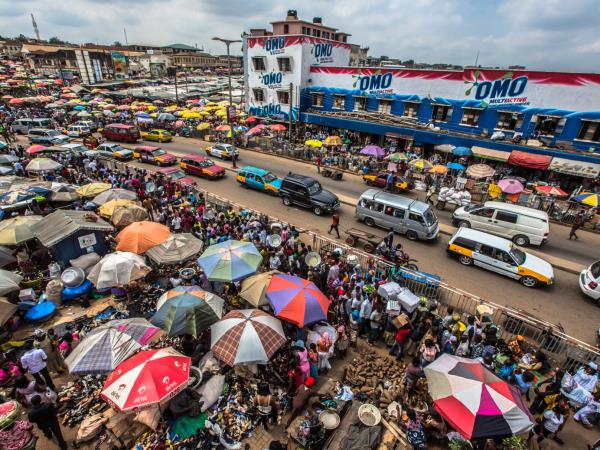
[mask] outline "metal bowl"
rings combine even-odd
[[[338,427],[340,423],[340,416],[336,412],[328,411],[322,411],[319,416],[319,420],[322,424],[324,428],[330,430],[334,429]]]

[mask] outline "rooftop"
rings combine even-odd
[[[195,51],[193,52],[198,51],[198,48],[185,44],[178,43],[174,43],[174,44],[167,45],[162,47],[163,48],[175,49],[182,50]]]
[[[96,215],[87,211],[65,210],[58,210],[41,219],[33,228],[34,233],[40,242],[46,247],[50,247],[81,230],[100,231],[113,231],[113,226]]]

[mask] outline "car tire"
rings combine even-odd
[[[282,199],[284,205],[288,207],[290,207],[292,204],[292,202],[290,198],[286,196],[285,195]]]
[[[366,183],[367,186],[373,186],[373,182],[369,180],[367,180]]]
[[[524,276],[519,279],[520,283],[524,286],[530,288],[538,287],[537,286],[539,283],[539,281],[533,277],[529,276]]]
[[[515,235],[512,240],[516,245],[525,247],[529,245],[530,243],[529,239],[527,236],[521,235]]]
[[[369,217],[366,217],[364,221],[364,222],[367,226],[371,227],[375,226],[375,223],[373,219]]]
[[[313,209],[314,214],[318,216],[321,216],[323,213],[323,211],[321,207],[319,206],[315,206]]]
[[[458,227],[461,228],[471,228],[471,226],[470,222],[463,220],[462,220],[458,222]]]
[[[414,241],[416,241],[420,238],[418,238],[418,234],[413,230],[409,230],[406,232],[406,236],[409,240]]]
[[[460,263],[466,266],[470,266],[473,265],[473,259],[467,256],[461,255],[458,259]]]

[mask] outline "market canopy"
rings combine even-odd
[[[553,157],[548,169],[555,172],[587,178],[591,178],[594,179],[600,175],[600,163],[594,163],[582,161],[577,161],[565,158]]]
[[[169,237],[162,243],[152,248],[146,252],[147,256],[158,264],[179,264],[195,256],[202,251],[204,243],[199,239],[190,233],[177,233]]]
[[[428,390],[434,402],[434,407],[449,424],[467,439],[499,438],[526,433],[533,427],[533,420],[518,389],[502,380],[482,365],[479,361],[446,354],[442,354],[439,358],[427,366],[424,370],[428,383]]]
[[[18,307],[17,305],[10,302],[4,297],[0,297],[0,325],[4,325],[13,315],[17,311]]]
[[[116,226],[120,227],[129,225],[135,222],[143,221],[148,218],[148,214],[147,210],[143,207],[134,203],[124,205],[120,205],[115,208],[111,217],[111,222]]]
[[[83,197],[89,198],[94,197],[103,192],[112,188],[112,184],[107,183],[94,182],[96,183],[90,183],[82,186],[77,189],[77,192]]]
[[[98,209],[98,213],[102,216],[106,218],[111,218],[118,207],[125,206],[135,205],[136,204],[133,200],[123,199],[114,199],[107,202],[101,205]]]
[[[532,169],[545,170],[548,168],[551,162],[552,158],[551,156],[532,153],[515,150],[513,150],[510,155],[507,162],[509,164]]]
[[[232,310],[216,323],[211,326],[211,349],[217,358],[230,366],[246,364],[266,364],[277,350],[283,346],[287,341],[280,321],[268,314],[258,309]]]
[[[137,200],[137,195],[135,192],[124,189],[117,188],[105,190],[94,197],[93,202],[97,205],[102,205],[110,201],[115,200]]]
[[[201,256],[198,260],[198,264],[201,266],[209,280],[213,281],[230,282],[237,281],[254,274],[258,269],[262,261],[262,256],[252,243],[230,240],[210,246]]]
[[[174,396],[188,385],[191,359],[170,348],[166,348],[144,351],[138,353],[117,366],[116,370],[108,376],[101,394],[104,399],[118,411],[136,410],[159,403]]]
[[[35,158],[29,162],[25,168],[26,172],[48,172],[58,170],[63,166],[61,164],[51,159],[47,158]]]
[[[510,152],[498,150],[491,149],[483,147],[477,146],[472,146],[473,156],[484,159],[488,159],[497,161],[506,162],[510,156]]]
[[[3,246],[0,245],[0,267],[4,267],[5,266],[13,263],[16,262],[16,259],[14,255],[13,256],[13,251],[7,247]]]
[[[35,236],[33,226],[41,220],[43,216],[35,215],[29,216],[19,216],[1,221],[0,222],[0,245],[16,245],[34,238]]]

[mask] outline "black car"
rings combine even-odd
[[[290,173],[283,179],[280,192],[284,205],[289,206],[293,204],[303,207],[312,209],[316,215],[321,215],[325,213],[333,213],[340,205],[338,197],[329,191],[323,189],[318,181],[311,177]]]

